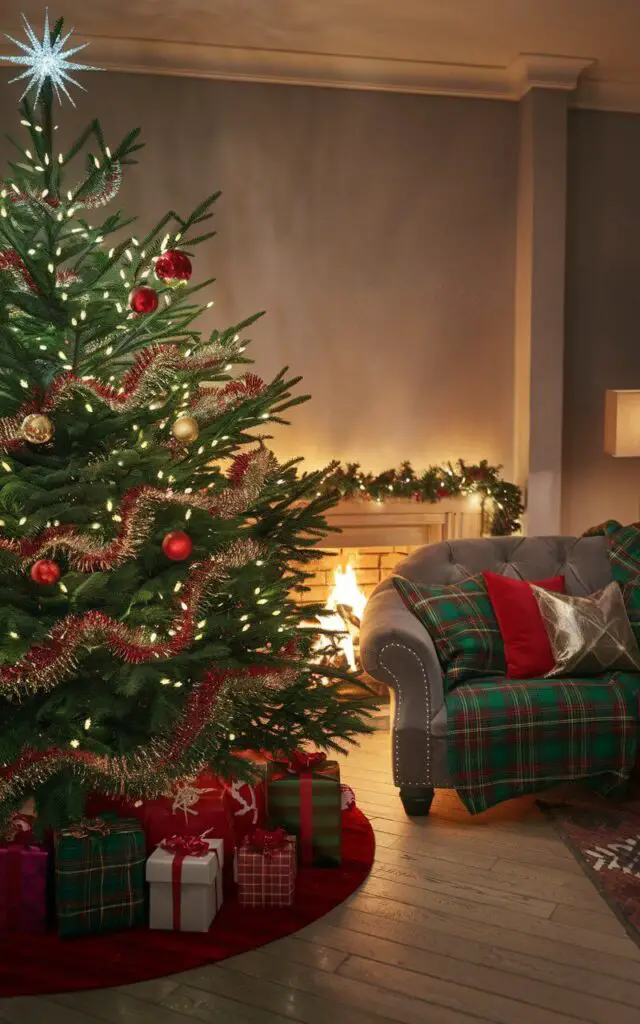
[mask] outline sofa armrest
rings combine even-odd
[[[431,722],[444,703],[443,675],[433,642],[426,629],[408,609],[394,588],[383,586],[370,597],[363,618],[360,641],[360,654],[363,667],[372,677],[390,687],[395,693],[395,713],[393,727],[393,772],[396,785],[430,785],[432,780],[431,751]]]

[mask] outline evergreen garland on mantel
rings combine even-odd
[[[399,469],[390,469],[379,474],[363,473],[359,463],[335,463],[330,467],[323,481],[323,493],[336,492],[343,499],[370,499],[379,503],[390,498],[400,498],[435,504],[446,498],[478,494],[481,499],[483,512],[490,517],[490,533],[494,536],[511,535],[521,529],[520,517],[524,509],[521,489],[516,485],[501,478],[501,466],[492,466],[485,460],[471,466],[461,459],[454,465],[449,462],[444,465],[430,466],[420,475],[416,474],[410,462],[403,462]]]

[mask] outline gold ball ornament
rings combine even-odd
[[[26,416],[21,425],[21,433],[24,440],[33,444],[44,444],[50,441],[53,437],[55,430],[53,422],[45,414],[31,414]]]
[[[171,429],[174,437],[181,442],[190,443],[196,441],[199,435],[199,427],[198,422],[194,417],[187,415],[179,417],[173,424]]]

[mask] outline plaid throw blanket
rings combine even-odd
[[[513,681],[501,677],[461,686],[446,697],[449,769],[456,789],[470,813],[477,813],[507,799],[539,791],[564,781],[579,779],[604,795],[622,794],[633,770],[637,750],[640,697],[640,675],[617,673],[608,678],[548,679]]]
[[[614,673],[607,677],[540,679],[519,682],[496,677],[460,685],[446,696],[447,718],[448,765],[456,789],[470,813],[478,813],[504,800],[541,790],[565,781],[578,779],[604,795],[623,795],[638,755],[640,736],[640,674]],[[635,636],[640,641],[640,524],[626,527],[611,521],[589,531],[585,536],[605,536],[608,541],[612,578],[620,583]]]

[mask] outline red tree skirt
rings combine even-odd
[[[140,929],[75,939],[61,939],[55,934],[40,935],[11,933],[0,933],[0,996],[33,995],[124,985],[185,971],[251,950],[300,930],[342,902],[365,881],[373,863],[375,846],[373,831],[366,817],[356,808],[343,813],[343,857],[340,869],[301,869],[298,876],[295,905],[289,908],[240,908],[234,892],[226,892],[224,904],[208,933],[200,934],[144,930]]]

